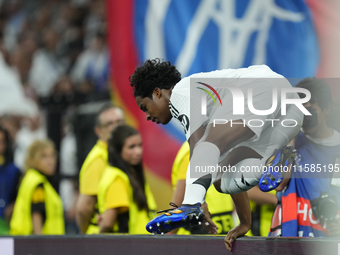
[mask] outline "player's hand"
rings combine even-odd
[[[215,223],[211,220],[211,215],[208,209],[208,206],[206,202],[205,201],[202,205],[202,207],[204,211],[205,219],[203,221],[203,227],[209,232],[207,233],[213,234],[217,234],[217,227]]]
[[[226,248],[230,251],[232,250],[232,244],[235,239],[246,234],[249,230],[250,228],[251,227],[243,224],[239,224],[239,225],[230,230],[225,238],[225,244]]]

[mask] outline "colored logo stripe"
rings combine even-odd
[[[213,96],[208,90],[198,87],[197,88],[202,90],[206,92],[213,100],[215,104],[216,105],[217,105],[216,101]]]
[[[220,97],[216,90],[211,86],[207,84],[200,82],[196,82],[207,87],[213,91],[218,98],[221,104],[222,107],[222,102]],[[213,98],[211,94],[207,91],[205,90],[209,95]],[[215,103],[216,105],[216,102]]]

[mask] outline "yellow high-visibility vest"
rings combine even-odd
[[[82,194],[81,185],[83,181],[83,177],[88,170],[90,165],[95,159],[100,158],[107,164],[108,158],[107,144],[104,142],[100,140],[99,139],[87,156],[82,166],[79,174],[80,192]],[[96,201],[94,212],[87,230],[86,229],[86,234],[99,234],[99,228],[97,223],[98,209],[98,204]],[[98,174],[98,180],[100,180],[102,175],[103,175],[105,169],[96,169],[96,173]],[[98,194],[93,194],[96,195]]]
[[[112,183],[119,177],[123,179],[123,181],[127,183],[128,191],[129,203],[130,201],[129,211],[128,234],[149,234],[146,230],[146,224],[154,217],[153,213],[156,209],[156,205],[155,201],[148,184],[145,184],[145,192],[149,209],[149,213],[145,210],[139,210],[139,209],[133,198],[133,192],[128,176],[121,170],[115,167],[108,166],[105,171],[99,185],[98,190],[98,207],[101,214],[105,212],[105,201],[107,192]],[[114,227],[113,225],[113,232],[118,232],[118,224],[117,220]]]
[[[39,184],[43,183],[45,199],[44,200],[46,212],[46,218],[42,230],[42,234],[51,235],[58,235],[65,234],[64,218],[63,213],[63,206],[60,197],[44,175],[38,171],[30,168],[26,173],[20,185],[14,208],[12,217],[10,223],[10,235],[29,235],[33,233],[33,228],[31,210],[32,199],[33,193]]]

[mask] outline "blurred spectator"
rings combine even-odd
[[[61,76],[63,77],[59,78],[53,88],[54,95],[58,93],[64,95],[69,95],[73,93],[73,84],[71,80],[68,76]]]
[[[206,196],[206,201],[209,206],[209,210],[211,214],[211,218],[218,227],[218,234],[225,234],[234,227],[234,223],[232,215],[234,208],[232,197],[228,194],[219,193],[215,188],[213,184],[208,190]],[[180,149],[175,159],[172,170],[172,174],[171,176],[174,193],[173,192],[172,202],[179,206],[181,205],[184,197],[185,188],[186,184],[186,176],[189,163],[190,154],[190,150],[189,143],[185,142]],[[194,227],[178,228],[177,234],[181,235],[196,234],[209,234],[202,226],[192,226]],[[175,233],[176,231],[172,232]]]
[[[74,177],[78,177],[77,158],[76,138],[73,132],[71,124],[65,120],[63,131],[64,135],[61,142],[60,155],[60,174],[68,179],[62,179],[59,186],[60,196],[63,202],[64,207],[65,219],[66,233],[78,233],[75,220],[75,215],[76,203],[78,196],[78,180]]]
[[[35,100],[36,98],[35,91],[29,85],[28,81],[28,77],[31,66],[31,57],[26,51],[21,48],[18,48],[11,53],[9,61],[10,61],[10,65],[13,71],[17,76],[21,83],[24,91],[24,95],[27,97]]]
[[[26,80],[27,80],[28,74],[31,66],[30,65],[30,59],[28,54],[21,48],[16,48],[12,53],[10,57],[10,65],[13,69],[13,70],[17,75],[21,83]]]
[[[41,140],[47,138],[46,130],[42,122],[42,116],[37,108],[35,116],[29,117],[21,118],[20,124],[20,128],[17,133],[15,137],[15,141],[14,160],[15,164],[21,169],[25,168],[24,167],[25,159],[27,152],[28,147],[36,140]]]
[[[56,152],[53,143],[49,140],[37,140],[29,147],[25,163],[25,175],[21,183],[15,203],[13,214],[10,224],[10,234],[15,235],[46,234],[65,234],[64,227],[63,207],[62,202],[58,194],[49,182],[49,177],[55,174],[56,162]]]
[[[67,60],[60,58],[59,53],[57,48],[58,44],[58,36],[56,32],[51,28],[44,28],[43,37],[43,43],[44,47],[35,52],[32,62],[32,67],[30,71],[29,77],[29,81],[31,85],[39,96],[47,96],[50,94],[53,87],[60,78],[60,77],[64,75],[68,65]]]
[[[1,76],[0,83],[0,116],[7,114],[20,115],[25,116],[34,114],[35,110],[35,106],[33,102],[25,97],[24,92],[22,85],[18,76],[7,64],[3,56],[0,52],[0,78]]]
[[[18,38],[18,50],[19,48],[21,52],[22,50],[25,55],[30,58],[28,59],[31,61],[34,53],[37,49],[38,48],[37,35],[34,31],[30,30],[25,30]]]
[[[89,46],[93,37],[95,36],[98,31],[103,31],[106,29],[105,25],[106,11],[105,6],[106,8],[106,4],[105,0],[90,0],[89,3],[88,8],[89,12],[84,22],[84,26],[85,34],[84,36],[85,46]]]
[[[8,131],[10,138],[13,143],[15,143],[16,138],[17,134],[19,131],[20,130],[22,117],[21,116],[13,115],[9,115],[5,114],[7,115],[3,115],[0,120],[1,121],[1,125]],[[15,147],[15,146],[16,145],[12,146]]]
[[[71,0],[71,3],[77,6],[81,6],[86,5],[92,0]]]
[[[87,80],[92,83],[97,92],[108,90],[109,66],[109,55],[107,49],[105,33],[97,32],[97,33],[91,42],[91,44],[78,58],[72,71],[72,78],[76,83],[80,84]]]
[[[84,47],[84,40],[83,42],[84,31],[83,27],[84,25],[84,21],[87,16],[88,11],[85,7],[81,6],[77,6],[71,3],[71,1],[66,1],[59,7],[59,15],[56,16],[55,21],[51,24],[60,36],[59,43],[59,50],[61,55],[68,58],[69,63],[69,67],[67,70],[67,74],[72,66],[75,62],[77,57],[82,51]]]
[[[65,203],[72,205],[72,199],[76,199],[77,188],[70,176],[75,175],[73,166],[69,168],[74,160],[82,163],[96,138],[94,134],[88,136],[88,130],[94,128],[87,125],[93,119],[103,100],[111,100],[108,91],[108,57],[105,34],[106,27],[105,8],[105,0],[66,0],[62,1],[48,0],[33,0],[27,1],[15,0],[1,2],[0,17],[0,123],[7,129],[14,144],[14,160],[23,167],[24,158],[28,145],[36,139],[43,139],[47,136],[54,142],[56,149],[61,156],[61,161],[56,170],[58,174],[60,168],[61,180],[66,177],[66,182],[60,183],[61,193],[65,194],[72,191],[71,198]],[[74,114],[77,124],[74,128],[78,148],[74,149],[74,137],[72,131],[62,138],[62,120],[67,112]],[[76,63],[86,60],[90,54],[92,63],[86,66],[84,70],[76,68]],[[80,79],[73,83],[73,70],[81,70]],[[65,210],[70,219],[74,218],[72,206],[65,206]],[[53,182],[54,188],[59,186]],[[67,167],[65,161],[70,163]],[[75,158],[74,151],[78,154]]]
[[[98,187],[98,205],[101,216],[99,222],[100,233],[109,233],[113,232],[135,234],[147,234],[145,226],[153,217],[152,211],[156,210],[156,205],[149,186],[145,180],[142,163],[142,140],[141,136],[136,129],[126,125],[121,125],[112,131],[108,144],[108,149],[109,153],[108,157],[110,166],[107,166]]]
[[[38,3],[35,10],[34,11],[34,18],[32,19],[32,23],[31,25],[34,30],[38,33],[40,37],[45,37],[44,36],[44,35],[39,33],[45,32],[43,31],[49,28],[49,27],[52,23],[52,18],[53,16],[58,14],[58,10],[53,2],[54,1],[43,1],[46,3]],[[44,40],[44,38],[43,38],[43,42]]]
[[[17,38],[19,34],[23,31],[25,22],[26,20],[26,16],[24,11],[22,8],[22,1],[6,1],[3,8],[4,8],[4,12],[8,18],[6,24],[4,28],[4,42],[5,48],[9,51],[13,50],[16,47],[17,43]]]
[[[0,235],[4,235],[8,234],[9,229],[8,225],[13,209],[14,203],[16,196],[19,183],[19,179],[21,174],[20,170],[14,165],[13,160],[13,156],[12,145],[10,137],[8,132],[4,128],[0,126]]]
[[[110,136],[110,132],[117,126],[125,123],[124,114],[120,108],[115,107],[110,103],[109,103],[102,106],[97,115],[95,126],[95,132],[99,139],[88,155],[84,162],[79,175],[80,194],[77,203],[76,217],[77,223],[81,233],[94,234],[98,234],[99,232],[97,221],[98,208],[97,203],[98,186],[108,162],[107,142]]]
[[[340,213],[339,209],[340,201],[340,189],[339,176],[335,176],[339,172],[340,162],[340,133],[333,129],[329,128],[326,120],[330,112],[332,105],[332,95],[328,84],[322,80],[315,78],[307,78],[298,83],[297,87],[305,88],[311,92],[311,100],[304,105],[312,115],[305,117],[302,129],[294,141],[298,154],[292,169],[277,190],[282,191],[278,193],[279,203],[274,213],[271,229],[271,236],[289,236],[308,237],[331,236],[340,235]]]

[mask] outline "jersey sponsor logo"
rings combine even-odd
[[[172,116],[179,120],[184,129],[186,135],[189,129],[189,125],[190,125],[189,119],[187,115],[183,114],[180,115],[178,110],[175,108],[171,102],[169,102],[169,106]]]

